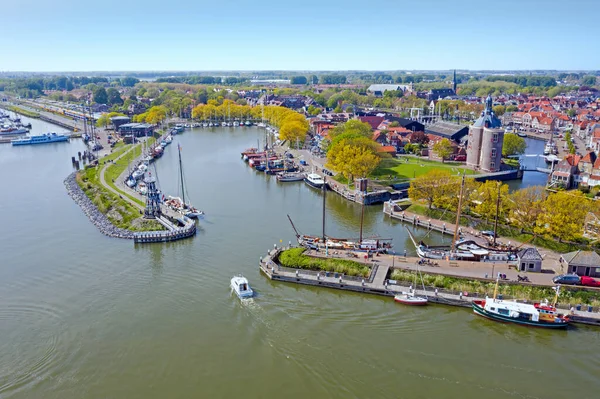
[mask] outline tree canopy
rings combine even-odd
[[[93,101],[98,104],[108,104],[108,99],[107,92],[105,88],[101,86],[97,86],[93,91]]]
[[[352,119],[343,124],[338,125],[334,128],[330,130],[329,135],[332,138],[345,133],[351,133],[358,134],[364,137],[371,139],[372,137],[372,132],[371,125],[356,119]]]
[[[526,147],[526,141],[521,137],[515,134],[505,134],[504,139],[502,151],[502,155],[505,157],[516,155],[519,155],[525,153]]]
[[[327,156],[327,162],[326,166],[339,173],[340,173],[350,181],[355,178],[360,178],[367,177],[378,165],[381,159],[377,153],[377,144],[372,140],[355,133],[350,133],[330,146]]]
[[[452,144],[449,139],[445,138],[444,138],[433,145],[433,150],[439,158],[441,158],[442,162],[454,153],[454,148]]]

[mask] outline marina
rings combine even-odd
[[[278,277],[289,279],[290,284],[270,279],[256,265],[269,249],[296,239],[285,215],[290,214],[299,229],[312,232],[321,225],[322,192],[300,183],[279,184],[275,176],[257,172],[239,160],[239,149],[251,147],[265,134],[255,127],[234,130],[190,129],[178,136],[156,164],[162,192],[178,193],[178,155],[175,144],[181,144],[189,196],[208,214],[197,228],[196,238],[157,245],[131,245],[131,240],[115,240],[100,233],[66,193],[62,180],[72,172],[71,156],[87,149],[79,139],[57,146],[0,146],[0,179],[5,185],[22,187],[11,201],[5,199],[0,207],[3,265],[0,269],[0,354],[12,366],[2,371],[0,394],[13,399],[37,397],[66,399],[93,396],[156,398],[198,392],[213,396],[238,396],[251,391],[258,397],[277,397],[284,388],[288,398],[311,396],[332,398],[365,397],[397,398],[399,391],[408,395],[507,398],[505,380],[511,380],[511,393],[522,396],[553,398],[559,391],[583,397],[600,388],[594,374],[595,354],[588,348],[597,342],[597,329],[577,322],[563,332],[503,325],[474,315],[470,306],[438,306],[433,292],[427,292],[432,305],[422,308],[395,304],[392,295],[375,291],[384,283],[383,271],[373,275],[373,295],[363,295],[361,281],[343,277],[341,290],[338,275],[322,276],[321,285],[314,283],[317,273],[282,269]],[[411,264],[417,254],[404,226],[383,213],[380,206],[364,206],[364,236],[392,237],[396,254],[406,251]],[[327,232],[333,237],[359,237],[361,205],[334,194],[327,196]],[[231,294],[230,279],[242,272],[257,294],[251,301],[240,301]],[[449,244],[449,235],[432,230],[427,239],[433,245]],[[533,386],[522,374],[547,376],[547,383]],[[232,372],[246,376],[243,387],[228,383]],[[439,301],[461,300],[456,294],[438,291]],[[487,379],[493,365],[503,381]],[[396,284],[387,284],[395,293],[411,288]],[[252,358],[252,365],[239,361],[240,354]],[[33,125],[33,133],[53,130]],[[516,273],[505,268],[502,272],[516,280]],[[217,186],[222,190],[218,197],[208,189]],[[259,235],[244,226],[261,226]],[[428,228],[416,227],[416,231],[426,235]],[[423,266],[428,273],[440,268]],[[148,387],[149,375],[157,384]],[[38,165],[47,165],[42,174]]]

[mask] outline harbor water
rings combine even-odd
[[[249,168],[240,158],[240,153],[264,135],[256,128],[197,129],[180,134],[156,164],[157,177],[164,194],[178,194],[178,166],[176,144],[180,143],[189,200],[206,214],[194,239],[159,245],[134,245],[131,241],[108,238],[99,233],[65,191],[62,181],[72,170],[70,158],[85,148],[80,140],[39,146],[0,146],[0,314],[0,398],[24,399],[243,397],[250,398],[488,398],[596,398],[599,390],[600,359],[592,349],[600,346],[600,329],[578,327],[565,331],[549,331],[499,324],[477,317],[468,309],[438,306],[416,309],[399,305],[386,298],[272,282],[259,273],[257,263],[269,248],[295,239],[287,213],[302,233],[321,234],[322,193],[300,182],[284,184]],[[358,237],[360,206],[330,193],[327,198],[327,234],[343,237]],[[392,238],[397,252],[413,251],[404,226],[383,216],[380,206],[366,207],[364,235]],[[258,295],[243,303],[230,293],[229,279],[242,272]],[[427,239],[439,243],[444,239],[432,233]]]

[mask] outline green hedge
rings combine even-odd
[[[463,291],[485,295],[493,296],[495,282],[490,282],[446,276],[421,273],[425,286],[441,288],[456,291]],[[555,294],[551,287],[539,287],[527,285],[507,284],[499,284],[498,293],[510,296],[517,299],[525,299],[533,301],[546,299],[551,300],[554,298]],[[595,306],[600,306],[600,292],[595,292],[562,287],[560,294],[559,301],[563,303],[580,304],[587,304]],[[390,279],[399,281],[414,282],[415,272],[395,269],[390,273]],[[417,281],[417,286],[421,286],[421,281],[419,277]]]
[[[319,271],[325,271],[341,273],[348,276],[352,276],[367,277],[370,272],[370,267],[364,264],[350,260],[340,259],[324,259],[312,257],[304,255],[306,248],[293,248],[281,252],[278,259],[281,266],[291,268],[312,270]]]

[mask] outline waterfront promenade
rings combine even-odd
[[[429,302],[453,306],[470,307],[473,300],[485,297],[476,293],[458,292],[430,287],[424,290],[418,286],[414,287],[408,283],[389,279],[391,269],[417,270],[417,265],[414,258],[405,258],[398,263],[389,263],[395,260],[388,255],[383,255],[374,259],[366,259],[361,262],[371,265],[371,274],[365,278],[346,276],[337,273],[299,269],[294,269],[283,267],[276,262],[276,258],[283,249],[275,247],[267,252],[266,256],[260,258],[259,265],[260,271],[266,275],[270,280],[284,282],[350,291],[392,297],[400,293],[412,290],[418,295],[427,296]],[[600,326],[600,314],[599,309],[593,309],[590,313],[585,306],[579,311],[571,308],[576,304],[566,304],[558,312],[565,314],[571,314],[572,321],[580,323]],[[428,265],[420,265],[419,270],[426,273],[431,273]],[[345,257],[345,251],[334,251],[333,256]],[[315,252],[307,252],[307,256],[315,256]],[[393,257],[399,260],[403,258]],[[462,268],[463,264],[457,267]],[[439,269],[443,269],[442,264]]]

